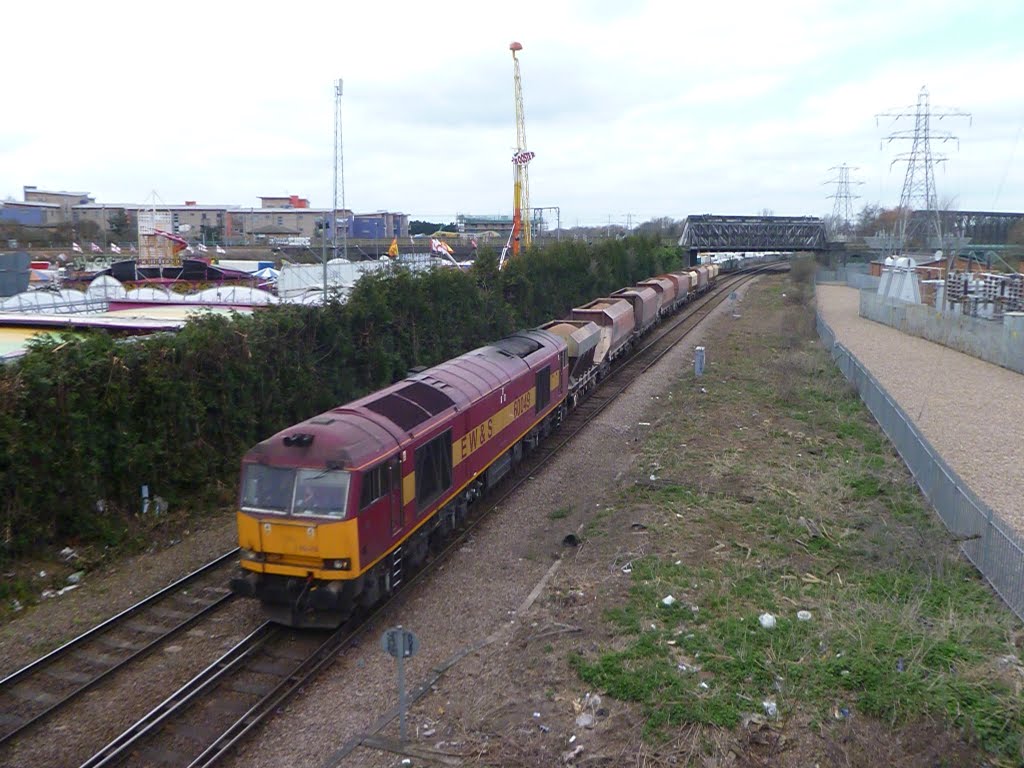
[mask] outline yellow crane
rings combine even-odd
[[[513,42],[508,46],[512,53],[514,68],[514,86],[517,138],[516,151],[512,158],[514,174],[513,207],[513,228],[508,242],[503,250],[499,266],[503,266],[510,250],[512,256],[517,256],[522,248],[529,248],[531,244],[531,230],[529,198],[528,164],[536,155],[526,148],[525,121],[519,60],[516,54],[524,47],[518,42]]]

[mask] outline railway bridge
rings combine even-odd
[[[698,252],[814,251],[826,251],[829,247],[823,219],[816,217],[746,216],[713,215],[687,216],[678,244],[689,251],[689,264],[696,264]]]

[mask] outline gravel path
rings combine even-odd
[[[858,290],[842,286],[818,285],[818,308],[838,339],[869,369],[967,485],[1020,533],[1024,535],[1024,439],[1020,433],[1024,418],[1024,376],[965,354],[860,317]]]
[[[678,377],[680,369],[692,366],[694,346],[701,343],[711,320],[728,312],[727,301],[599,416],[573,442],[477,529],[476,535],[437,572],[414,588],[405,604],[378,617],[364,644],[335,661],[307,693],[296,698],[252,739],[244,743],[226,764],[229,768],[275,766],[316,767],[351,738],[367,729],[397,701],[394,662],[383,654],[377,640],[386,627],[399,624],[416,632],[422,643],[420,653],[405,663],[408,690],[420,684],[434,667],[471,644],[505,627],[509,635],[459,663],[459,674],[480,680],[480,689],[462,684],[453,690],[443,679],[417,707],[435,718],[447,713],[463,723],[510,704],[488,691],[487,676],[515,630],[533,619],[515,612],[563,551],[562,539],[592,517],[630,465],[650,424],[650,413]],[[396,757],[361,748],[345,759],[345,766],[393,766],[399,762]],[[523,703],[529,708],[543,706],[543,694],[538,690],[536,703]],[[571,509],[564,517],[556,510]],[[750,282],[737,292],[742,296]]]

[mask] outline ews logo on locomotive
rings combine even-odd
[[[530,412],[534,404],[534,391],[531,389],[511,402],[494,416],[481,423],[463,436],[459,443],[458,451],[455,457],[455,463],[459,463],[485,444],[504,429],[522,416]]]

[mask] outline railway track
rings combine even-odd
[[[186,765],[195,768],[214,764],[239,740],[333,658],[352,637],[353,627],[347,624],[334,631],[297,630],[266,622],[84,763],[81,768],[98,768],[124,764],[129,761],[132,766]]]
[[[0,746],[46,719],[72,700],[157,647],[204,616],[218,609],[234,597],[227,588],[227,572],[233,564],[236,549],[221,556],[24,667],[0,680]]]
[[[633,383],[687,337],[689,333],[738,287],[758,276],[789,270],[776,264],[754,268],[749,272],[739,272],[719,281],[715,288],[690,304],[689,308],[677,317],[672,318],[669,324],[659,327],[641,346],[618,365],[603,379],[597,389],[572,412],[553,436],[534,451],[522,469],[528,474],[547,461],[601,413]],[[503,500],[518,488],[523,480],[518,480],[500,496]]]
[[[559,431],[535,451],[503,482],[500,491],[479,503],[467,525],[444,548],[406,582],[388,602],[352,620],[333,632],[292,629],[269,623],[264,624],[88,760],[80,768],[108,768],[129,763],[133,766],[182,766],[204,768],[216,764],[233,747],[370,626],[369,619],[381,611],[401,605],[413,585],[447,560],[448,554],[458,548],[482,520],[513,493],[639,377],[666,354],[737,287],[772,268],[765,267],[720,279],[717,287],[692,303],[684,314],[661,327],[606,377],[599,388],[566,419]]]

